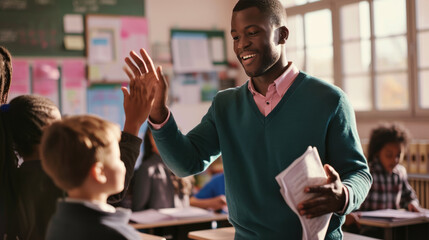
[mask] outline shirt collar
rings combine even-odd
[[[298,76],[299,72],[298,68],[296,66],[293,62],[289,62],[288,66],[284,72],[271,84],[269,85],[268,90],[273,84],[275,87],[276,91],[279,96],[283,96],[292,83],[294,79]],[[260,94],[254,87],[253,82],[249,78],[248,88],[252,95]]]
[[[108,212],[114,213],[116,210],[112,205],[105,203],[104,203],[97,201],[92,201],[77,199],[76,199],[68,197],[63,200],[66,202],[73,203],[77,203],[82,204],[86,206],[99,211]]]

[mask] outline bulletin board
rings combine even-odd
[[[227,65],[227,60],[225,34],[223,30],[198,30],[176,29],[171,29],[171,44],[174,73],[208,72],[213,71],[216,65]]]
[[[67,50],[64,45],[64,38],[68,35],[64,30],[64,16],[68,14],[72,14],[80,16],[83,20],[86,14],[109,14],[133,16],[144,16],[144,0],[63,0],[59,1],[55,0],[0,0],[0,43],[10,50],[13,56],[29,56],[84,57],[85,53],[84,49],[76,50]],[[74,36],[84,38],[84,32],[71,34]]]
[[[123,69],[125,57],[129,56],[129,52],[133,50],[138,52],[140,48],[148,49],[149,45],[148,40],[148,31],[146,18],[142,17],[132,16],[104,15],[87,15],[86,20],[86,54],[88,62],[88,77],[89,83],[118,83],[127,82],[128,78]]]

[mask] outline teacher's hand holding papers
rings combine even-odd
[[[344,207],[346,199],[346,195],[345,191],[347,191],[342,183],[338,173],[336,172],[334,168],[327,164],[324,164],[324,169],[328,178],[327,183],[323,185],[313,186],[309,186],[305,187],[303,191],[307,193],[312,193],[316,194],[315,196],[298,204],[298,210],[301,216],[305,216],[308,218],[312,218],[320,216],[329,213],[342,211]]]

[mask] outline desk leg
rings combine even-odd
[[[393,240],[393,229],[391,228],[384,228],[384,239],[387,240]]]

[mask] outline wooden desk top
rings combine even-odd
[[[215,221],[219,221],[228,220],[228,215],[226,214],[214,214],[210,216],[197,217],[178,219],[169,220],[150,223],[131,223],[130,225],[136,229],[145,229],[161,227],[172,226],[191,224]]]
[[[423,223],[427,223],[429,221],[424,218],[426,217],[418,217],[418,218],[398,219],[393,220],[383,219],[376,219],[362,218],[358,219],[358,223],[362,225],[385,228],[390,228],[403,226],[412,225]]]
[[[148,234],[144,233],[140,233],[140,234],[142,238],[140,239],[145,240],[166,240],[166,238],[158,236]]]
[[[234,239],[235,229],[232,227],[228,227],[226,228],[222,228],[206,230],[193,231],[188,233],[188,237],[191,239],[198,240],[232,240]],[[356,234],[345,232],[344,233],[344,240],[377,240],[374,238],[372,238]]]
[[[206,230],[193,231],[188,233],[188,237],[191,239],[198,240],[230,240],[234,239],[235,229],[232,227],[228,227],[226,228],[222,228]]]

